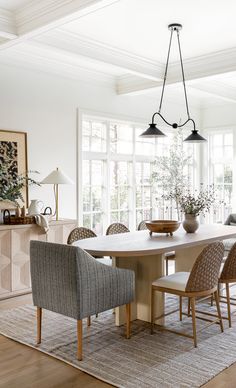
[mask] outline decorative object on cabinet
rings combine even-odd
[[[6,208],[3,212],[3,220],[4,224],[11,225],[17,225],[28,224],[32,224],[36,223],[34,216],[23,216],[11,215],[10,211],[7,209]]]
[[[28,176],[29,173],[27,163],[27,134],[23,132],[0,130],[0,202],[5,202],[1,205],[1,209],[20,207],[24,204],[28,207],[28,184],[39,184],[33,179]]]
[[[33,199],[33,201],[32,199],[28,210],[28,214],[31,215],[35,215],[40,214],[44,206],[44,204],[41,200],[35,199]]]
[[[57,222],[59,218],[59,211],[58,207],[59,199],[59,194],[58,185],[61,184],[73,184],[73,181],[68,177],[58,168],[55,169],[57,170],[53,170],[46,178],[45,177],[41,183],[42,184],[53,184],[54,186],[55,206],[55,210],[56,218]]]

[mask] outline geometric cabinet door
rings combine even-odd
[[[37,226],[33,226],[31,227],[25,227],[18,229],[12,230],[12,291],[22,290],[31,288],[30,263],[29,245],[30,240],[38,240],[45,241],[46,239],[45,233]]]
[[[10,229],[5,231],[0,231],[0,295],[3,295],[8,293],[11,292],[11,233]]]
[[[30,254],[29,250],[30,246],[30,240],[34,240],[47,241],[61,243],[66,243],[67,238],[71,230],[77,226],[76,220],[58,220],[60,221],[51,220],[49,226],[50,224],[49,232],[46,234],[42,228],[35,224],[21,225],[6,225],[0,224],[0,299],[4,299],[8,297],[31,292],[30,259]]]

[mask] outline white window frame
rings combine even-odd
[[[233,172],[232,187],[232,205],[231,209],[226,209],[222,204],[222,221],[224,222],[230,212],[236,212],[236,125],[231,125],[233,126],[229,126],[209,127],[204,129],[204,135],[208,141],[208,145],[202,150],[200,158],[202,162],[201,167],[201,181],[207,184],[212,184],[212,168],[213,168],[210,155],[210,150],[209,137],[213,135],[222,134],[233,133],[233,158],[232,162],[233,166],[232,170]]]
[[[136,145],[135,136],[135,132],[133,129],[133,147],[134,147],[132,156],[124,154],[120,155],[114,154],[110,152],[109,141],[109,136],[106,136],[107,142],[107,152],[82,151],[82,123],[84,117],[93,118],[94,120],[103,121],[107,126],[107,132],[110,128],[108,123],[113,122],[139,127],[148,125],[146,121],[141,119],[137,122],[137,118],[128,117],[119,115],[118,117],[109,113],[102,113],[85,109],[78,108],[77,111],[77,161],[77,220],[79,225],[83,225],[83,212],[82,173],[83,159],[92,160],[105,160],[108,164],[111,160],[122,161],[131,161],[134,171],[135,169],[135,162],[149,162],[151,163],[155,161],[157,153],[157,140],[155,143],[155,151],[153,156],[145,155],[135,155],[135,149]],[[106,205],[103,229],[110,223],[109,215],[110,211],[110,196],[106,194],[110,192],[110,183],[108,174],[106,174],[106,178],[104,183],[106,195],[105,201]],[[194,148],[193,156],[194,160],[193,173],[193,182],[194,188],[200,180],[198,170],[196,167],[199,163],[200,158],[199,151]],[[133,198],[132,202],[133,206],[130,210],[130,228],[135,231],[136,227],[135,221],[136,219],[136,195],[135,190],[132,190],[132,194]],[[173,131],[165,126],[160,126],[160,128],[167,136]],[[132,187],[136,187],[135,176],[135,170],[133,173],[133,180],[131,183]],[[151,208],[156,209],[152,202],[153,200],[153,195],[151,195]]]

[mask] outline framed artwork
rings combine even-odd
[[[12,180],[16,179],[17,175],[23,174],[28,171],[27,152],[27,132],[22,132],[7,130],[0,130],[0,164],[8,162],[7,174],[12,178]],[[28,207],[28,187],[25,187],[22,192],[22,195],[24,199],[24,203],[21,204]]]

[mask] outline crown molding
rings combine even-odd
[[[209,96],[213,96],[225,101],[232,103],[236,103],[236,88],[231,87],[222,83],[223,82],[216,82],[218,81],[212,82],[205,81],[203,82],[195,82],[189,85],[194,89],[209,94]]]
[[[198,80],[216,75],[228,73],[236,70],[236,47],[231,49],[225,50],[185,60],[184,61],[184,68],[186,81]],[[161,86],[163,82],[152,82],[143,80],[141,81],[129,76],[125,78],[122,77],[118,79],[116,87],[118,94],[129,94],[147,89]],[[182,81],[182,77],[179,66],[179,63],[173,63],[169,65],[168,75],[166,83],[168,85],[174,84]],[[225,96],[225,97],[230,99],[234,96],[231,92],[229,97]],[[223,98],[225,93],[221,93]],[[213,94],[213,86],[211,92]]]
[[[33,40],[48,46],[59,49],[66,52],[70,52],[79,55],[114,66],[121,69],[125,72],[153,80],[161,80],[162,78],[164,69],[162,64],[141,57],[123,50],[118,49],[97,41],[87,38],[83,36],[66,31],[61,28],[53,31],[50,31],[46,34],[40,36]]]
[[[84,16],[90,13],[113,4],[121,0],[41,0],[37,2],[32,1],[21,8],[14,13],[14,27],[17,34],[12,40],[1,44],[0,48],[4,49],[8,48],[25,40],[31,38],[47,31]]]
[[[73,20],[86,15],[89,13],[94,12],[101,8],[106,7],[120,0],[48,0],[41,0],[37,2],[31,2],[27,5],[16,12],[16,22],[17,30],[20,35],[32,32],[34,30],[41,30],[48,27],[55,27],[62,24],[67,23]]]
[[[0,64],[8,64],[29,69],[33,71],[38,70],[53,75],[65,77],[74,80],[93,83],[100,86],[112,88],[115,90],[115,79],[114,77],[87,67],[81,66],[78,59],[72,58],[68,62],[62,55],[53,53],[46,49],[40,49],[34,46],[30,43],[25,43],[19,46],[15,46],[13,49],[6,52],[0,52]]]
[[[16,32],[15,19],[13,12],[0,8],[0,37],[7,39],[15,39],[17,36]]]

